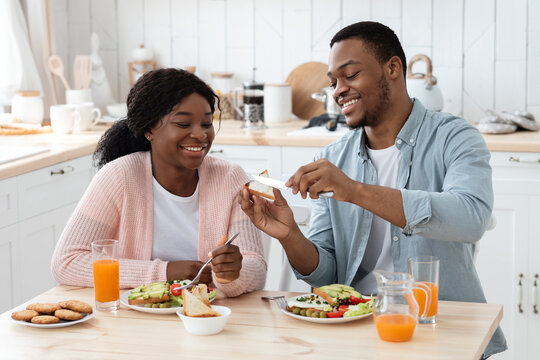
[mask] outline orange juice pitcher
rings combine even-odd
[[[414,285],[414,281],[411,275],[406,273],[375,271],[373,273],[377,281],[378,293],[373,306],[373,312],[374,320],[379,336],[382,340],[394,342],[401,342],[408,341],[412,338],[416,325],[419,313],[419,306],[413,293],[413,289],[423,292],[425,295],[424,312],[423,316],[425,317],[431,298],[431,292],[423,287],[418,287]]]

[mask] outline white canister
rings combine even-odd
[[[276,123],[289,121],[292,116],[292,93],[290,84],[284,83],[277,83],[273,84],[264,84],[264,119],[265,123]]]
[[[44,107],[42,98],[39,91],[21,91],[16,93],[12,101],[11,107],[13,116],[20,122],[27,123],[39,124],[43,121]]]
[[[50,108],[50,117],[51,125],[52,129],[55,134],[68,134],[72,132],[74,127],[77,127],[80,121],[80,114],[77,109],[75,105],[61,104],[62,105],[52,105]]]

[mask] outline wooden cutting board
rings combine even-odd
[[[329,86],[329,81],[326,75],[328,68],[327,64],[319,62],[308,62],[300,65],[291,71],[286,80],[291,86],[292,98],[292,111],[298,118],[308,120],[315,116],[322,115],[325,111],[322,102],[312,99],[311,94]]]

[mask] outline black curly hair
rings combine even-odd
[[[165,68],[147,72],[138,80],[130,91],[127,98],[127,106],[128,110],[127,117],[118,121],[109,129],[102,136],[93,155],[94,164],[99,168],[115,159],[134,152],[151,150],[150,142],[145,138],[145,134],[149,131],[183,99],[196,92],[207,100],[213,115],[216,105],[220,109],[219,98],[209,85],[195,75],[185,70],[172,68]]]
[[[342,29],[334,35],[330,42],[330,48],[337,42],[351,38],[355,38],[364,41],[370,47],[380,64],[387,62],[391,57],[396,56],[400,58],[402,65],[404,77],[406,78],[407,65],[405,53],[397,36],[392,29],[378,22],[364,21],[352,24]]]

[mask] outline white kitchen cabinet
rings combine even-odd
[[[91,180],[95,172],[92,166],[92,156],[88,155],[0,181],[0,237],[0,286],[8,291],[8,296],[0,300],[0,313],[56,285],[50,270],[50,263],[56,243],[64,227]]]
[[[57,284],[50,271],[51,259],[57,242],[69,218],[75,209],[76,202],[63,207],[23,221],[19,222],[19,236],[13,245],[13,252],[12,263],[14,270],[14,277],[13,290],[14,304],[19,304],[53,287]]]
[[[10,308],[15,304],[14,299],[14,294],[12,290],[14,281],[13,264],[13,251],[14,243],[18,236],[18,227],[17,224],[0,228],[0,286],[4,289],[8,289],[7,295],[1,296],[0,299],[0,313]]]
[[[281,162],[280,157],[280,147],[276,146],[250,146],[228,145],[220,145],[214,144],[210,152],[211,156],[219,157],[240,165],[248,174],[258,174],[263,170],[267,169],[271,177],[275,177],[281,174],[280,166]]]
[[[494,210],[496,225],[494,229],[487,232],[479,243],[479,248],[476,265],[488,302],[504,304],[504,314],[501,325],[507,339],[509,350],[492,358],[497,360],[508,359],[537,359],[540,352],[540,315],[537,304],[538,288],[535,284],[536,278],[540,273],[540,263],[538,259],[540,252],[540,154],[522,153],[492,153],[493,182],[495,195]]]

